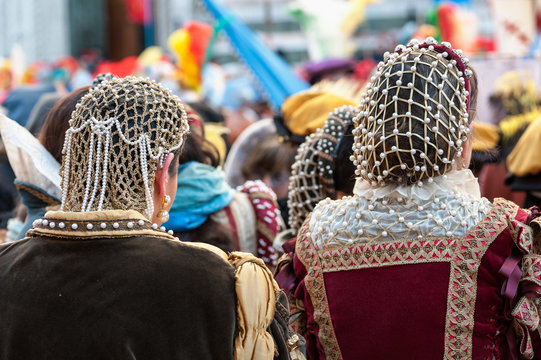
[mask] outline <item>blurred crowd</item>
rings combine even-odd
[[[291,71],[307,88],[287,95],[279,105],[241,65],[223,66],[208,60],[203,50],[190,47],[186,32],[168,38],[175,60],[157,46],[117,62],[105,61],[97,51],[18,69],[17,55],[0,65],[0,353],[11,359],[32,357],[50,350],[51,359],[73,354],[91,359],[107,353],[114,358],[176,358],[176,354],[187,354],[188,358],[315,359],[399,358],[534,359],[541,349],[539,321],[541,289],[541,89],[529,72],[521,69],[500,73],[490,92],[488,122],[479,121],[478,90],[485,82],[458,47],[434,39],[412,40],[371,59],[327,59]],[[209,28],[193,22],[186,29],[210,42]],[[20,340],[27,329],[31,340],[31,347]]]

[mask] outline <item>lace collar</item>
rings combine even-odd
[[[374,187],[361,180],[357,181],[353,196],[334,201],[328,199],[320,202],[314,211],[310,221],[310,230],[317,245],[321,248],[349,243],[419,238],[430,236],[461,236],[486,216],[491,206],[490,202],[481,196],[477,180],[469,170],[460,170],[435,178],[432,183],[421,186],[389,185],[382,187]]]

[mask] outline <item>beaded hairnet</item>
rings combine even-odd
[[[376,185],[383,185],[388,181],[422,185],[422,181],[432,182],[432,178],[447,172],[461,155],[469,130],[469,78],[473,72],[467,68],[468,60],[462,56],[461,51],[452,49],[449,43],[438,44],[433,38],[427,38],[424,42],[412,41],[407,46],[399,45],[392,54],[386,53],[383,61],[378,64],[375,74],[367,85],[365,96],[359,107],[360,115],[354,120],[356,127],[353,133],[355,137],[353,161],[357,167],[356,175]]]
[[[181,101],[168,90],[156,83],[147,79],[133,77],[105,79],[94,85],[86,95],[77,104],[70,120],[70,126],[66,133],[63,151],[63,161],[61,170],[62,182],[62,210],[71,211],[84,211],[115,209],[133,209],[143,213],[150,218],[154,212],[152,195],[154,178],[157,167],[161,166],[169,153],[179,149],[183,143],[184,136],[189,129],[186,112]]]
[[[289,225],[294,232],[298,231],[307,216],[321,200],[327,197],[334,198],[336,194],[333,174],[334,170],[333,156],[336,148],[351,121],[358,113],[357,109],[352,106],[342,106],[331,112],[322,129],[319,129],[306,138],[305,142],[300,145],[295,158],[290,178],[288,199],[289,215]]]

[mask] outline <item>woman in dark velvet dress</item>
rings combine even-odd
[[[351,197],[321,201],[299,230],[290,272],[278,275],[283,282],[295,284],[290,288],[293,309],[298,314],[291,322],[306,337],[308,359],[495,359],[532,358],[540,356],[538,297],[541,292],[540,219],[538,209],[524,210],[507,200],[497,199],[492,203],[481,197],[477,180],[468,169],[471,152],[470,123],[474,116],[476,89],[475,77],[461,51],[452,49],[449,43],[438,44],[434,39],[429,38],[421,43],[415,41],[386,54],[367,86],[355,123],[352,161],[356,168],[357,181]]]

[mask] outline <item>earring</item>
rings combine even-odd
[[[169,213],[165,208],[170,204],[171,200],[170,196],[169,195],[165,195],[162,199],[161,204],[162,209],[158,212],[157,216],[163,224],[169,220]]]

